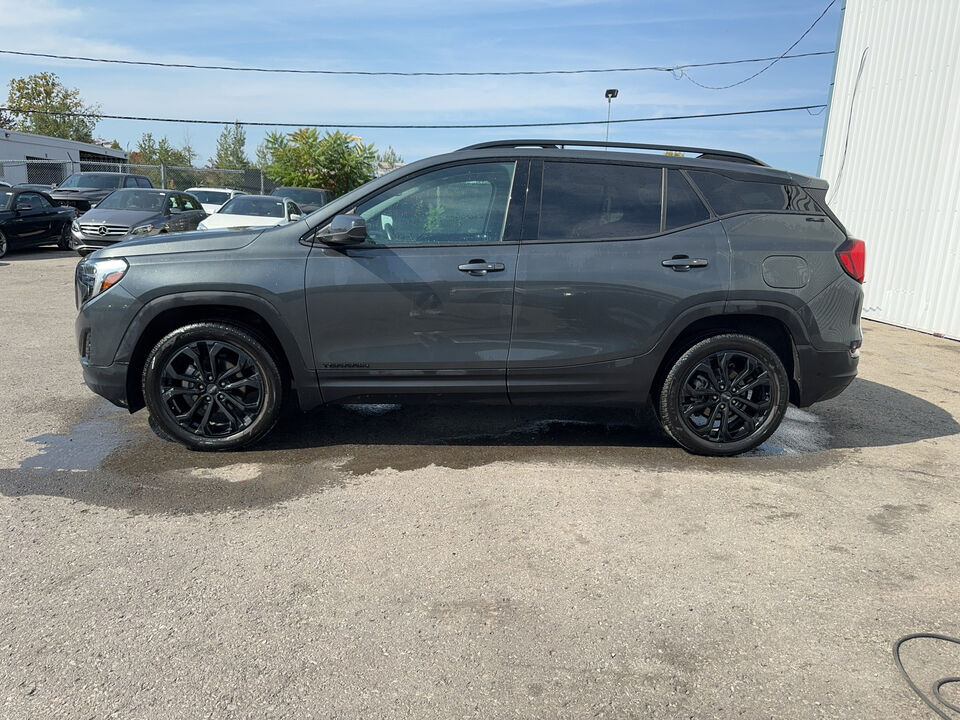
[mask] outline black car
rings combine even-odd
[[[653,406],[666,432],[689,452],[731,456],[757,447],[777,429],[790,403],[803,407],[838,395],[858,373],[865,243],[851,238],[825,202],[826,181],[776,169],[741,153],[699,148],[551,140],[517,140],[482,144],[413,163],[359,187],[299,221],[272,227],[133,240],[95,253],[77,265],[77,340],[85,381],[93,390],[133,412],[145,406],[165,435],[197,450],[228,450],[256,442],[272,429],[289,392],[305,411],[325,403],[448,401],[533,405]],[[696,153],[678,158],[650,150]]]
[[[116,189],[123,188],[152,188],[153,184],[147,176],[132,174],[108,172],[79,172],[71,175],[62,182],[50,195],[56,203],[75,207],[78,213],[82,215]]]
[[[124,189],[113,191],[95,207],[73,222],[71,227],[73,240],[71,245],[81,255],[86,255],[98,249],[125,240],[177,232],[196,230],[198,225],[207,215],[197,199],[186,193],[172,190],[150,189]]]
[[[310,213],[332,201],[335,197],[331,191],[323,189],[300,187],[277,187],[269,194],[278,197],[285,197],[294,201],[304,213]]]
[[[15,188],[0,188],[0,257],[4,256],[11,250],[56,243],[61,249],[68,249],[70,240],[70,226],[76,215],[75,209],[57,205],[45,192]]]

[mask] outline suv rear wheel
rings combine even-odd
[[[205,322],[186,326],[173,331],[157,343],[146,360],[142,378],[144,399],[152,417],[164,434],[194,450],[234,450],[253,443],[264,437],[275,425],[280,413],[283,385],[276,360],[264,344],[245,329],[223,323]]]
[[[779,357],[767,344],[753,337],[740,334],[722,334],[705,339],[692,346],[677,359],[666,376],[657,403],[658,414],[665,431],[679,444],[692,453],[722,456],[734,455],[754,449],[767,439],[781,423],[790,396],[787,373]]]

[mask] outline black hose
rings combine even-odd
[[[960,645],[960,639],[934,633],[917,633],[904,636],[895,641],[893,645],[894,662],[908,685],[942,720],[956,720],[938,707],[931,700],[913,681],[907,673],[900,657],[901,646],[909,640],[924,638],[938,640]],[[960,677],[944,677],[935,681],[932,687],[932,694],[935,699],[954,712],[960,713],[960,707],[944,699],[941,694],[941,688],[949,684],[960,683]]]

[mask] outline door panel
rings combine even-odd
[[[544,164],[542,199],[537,235],[526,224],[518,262],[513,333],[508,362],[508,387],[511,403],[545,403],[556,400],[593,402],[642,401],[654,370],[645,359],[672,321],[693,306],[725,300],[729,285],[729,250],[723,227],[704,210],[707,221],[669,232],[662,199],[666,197],[666,175],[660,169],[638,166],[631,170],[600,163],[573,163],[551,175],[550,162]],[[563,184],[562,191],[551,192],[550,183]],[[544,237],[545,229],[559,240]],[[677,217],[698,217],[688,212]]]
[[[506,402],[505,371],[511,331],[514,280],[517,266],[519,220],[523,206],[511,200],[514,179],[525,190],[525,173],[516,173],[514,163],[471,163],[429,171],[407,179],[358,204],[356,213],[367,221],[368,239],[361,245],[337,248],[317,245],[307,259],[306,298],[315,361],[325,401],[396,394],[410,396],[440,394],[476,400]]]

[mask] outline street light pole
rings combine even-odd
[[[608,109],[606,125],[605,142],[609,142],[609,132],[610,122],[612,103],[612,99],[618,97],[618,88],[606,89],[605,96],[608,101]]]

